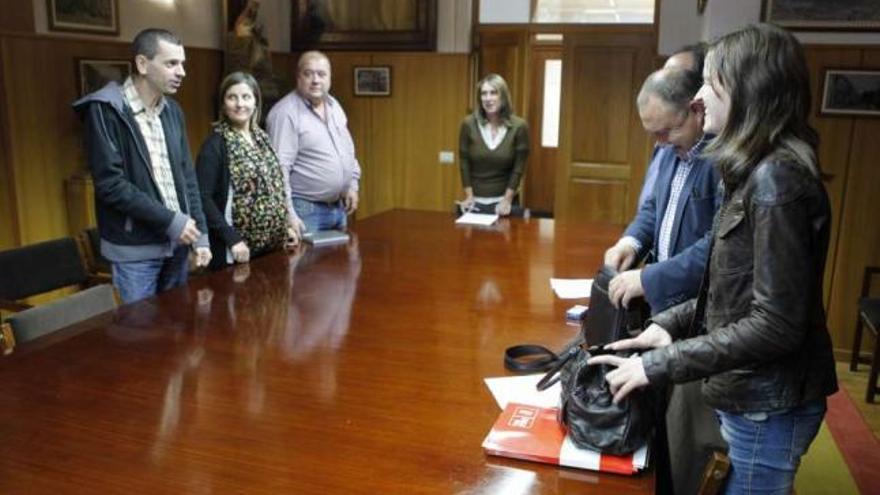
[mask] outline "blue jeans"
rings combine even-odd
[[[316,232],[320,230],[328,230],[335,229],[344,230],[347,226],[347,217],[344,205],[341,200],[334,203],[316,202],[300,198],[294,197],[292,201],[294,210],[305,225],[308,232]]]
[[[123,303],[129,303],[155,295],[159,292],[183,285],[187,282],[189,246],[178,246],[171,257],[139,261],[112,263],[112,275],[113,283],[119,293]]]
[[[725,494],[769,494],[790,495],[795,475],[802,457],[817,434],[826,411],[826,401],[822,399],[777,414],[758,413],[738,414],[716,411],[721,422],[721,435],[729,444],[729,456],[731,460],[731,471],[727,481]]]

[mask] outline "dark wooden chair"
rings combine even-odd
[[[722,492],[724,487],[725,482],[730,470],[730,460],[727,454],[715,451],[705,466],[703,477],[698,491],[698,495],[715,495]]]
[[[106,284],[101,284],[72,294],[68,296],[10,315],[5,322],[10,328],[14,337],[13,343],[24,343],[73,324],[114,309],[119,305],[112,285]]]
[[[77,243],[73,238],[67,237],[15,248],[0,252],[0,310],[21,311],[33,306],[22,301],[29,297],[69,286],[78,286],[81,290],[89,285],[90,279]]]
[[[877,384],[878,372],[880,368],[880,336],[878,336],[878,328],[880,328],[880,297],[872,297],[872,281],[880,272],[880,266],[868,266],[864,272],[860,297],[858,304],[857,322],[853,345],[850,367],[850,371],[856,371],[858,364],[862,359],[860,355],[860,350],[864,328],[867,327],[873,335],[874,341],[874,348],[870,361],[863,361],[871,364],[865,399],[869,403],[874,403],[874,397],[880,388]]]
[[[100,237],[97,228],[92,228],[82,231],[77,239],[79,243],[81,252],[83,253],[85,265],[93,283],[112,283],[112,270],[110,262],[101,255],[100,246]]]

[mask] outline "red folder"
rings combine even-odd
[[[488,454],[554,464],[571,467],[629,475],[636,473],[647,466],[647,446],[643,446],[632,454],[625,456],[615,456],[576,446],[568,437],[565,429],[557,421],[558,408],[544,408],[514,403],[510,403],[503,411],[482,444],[483,448]]]

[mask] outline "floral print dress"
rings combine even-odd
[[[232,191],[232,225],[244,240],[252,254],[258,254],[281,248],[287,239],[290,224],[281,168],[265,131],[256,127],[251,128],[252,143],[226,123],[221,123],[217,130],[222,134],[227,148],[227,158],[230,174],[230,187]]]

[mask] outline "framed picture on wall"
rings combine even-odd
[[[820,115],[827,116],[841,116],[880,117],[880,68],[871,70],[826,69],[824,74]]]
[[[391,70],[390,66],[372,66],[370,67],[354,67],[354,94],[357,96],[391,96]]]
[[[305,49],[342,50],[412,50],[433,51],[436,45],[437,15],[437,0],[291,0],[291,51],[301,51]]]
[[[95,34],[119,35],[119,23],[118,0],[47,0],[47,16],[49,30],[58,31],[85,32]]]
[[[125,60],[89,59],[77,59],[77,78],[80,92],[80,96],[96,91],[111,81],[115,81],[122,84],[131,72],[131,61]]]
[[[880,2],[873,0],[763,0],[763,20],[787,28],[795,30],[853,30],[880,31]]]

